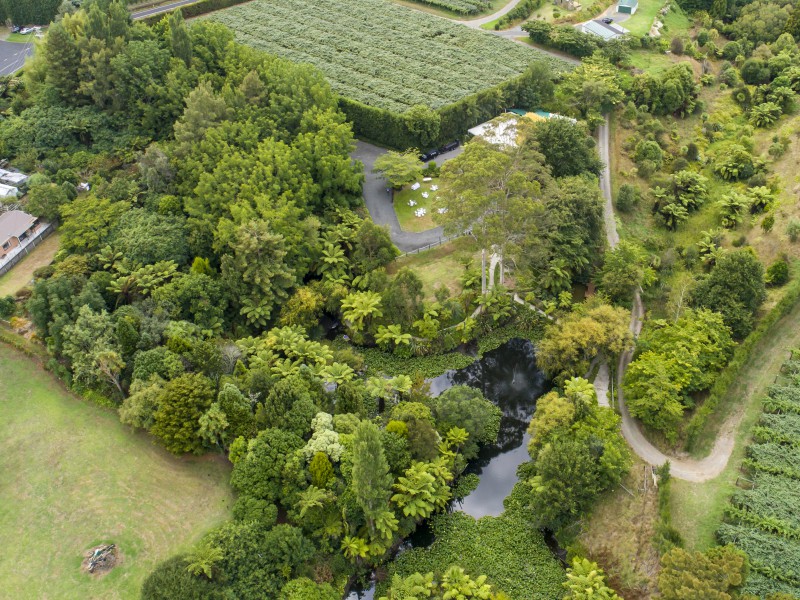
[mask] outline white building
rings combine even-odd
[[[599,20],[592,20],[581,24],[578,26],[581,32],[594,35],[600,37],[605,41],[609,41],[620,38],[628,34],[630,31],[615,23],[605,23]]]
[[[7,185],[18,186],[24,184],[28,179],[28,175],[24,174],[25,173],[11,171],[4,169],[0,169],[0,182]]]
[[[19,192],[18,188],[8,185],[0,184],[0,198],[14,197],[18,196]]]

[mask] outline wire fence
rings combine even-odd
[[[433,242],[416,249],[403,253],[395,257],[395,261],[411,255],[415,255],[441,245],[461,237],[467,234],[457,234],[450,236],[439,236],[438,241]]]

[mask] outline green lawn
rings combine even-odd
[[[467,237],[462,237],[429,250],[415,254],[409,255],[389,265],[388,269],[391,274],[403,267],[410,267],[422,280],[426,299],[433,299],[435,289],[439,286],[446,286],[453,295],[461,291],[459,280],[464,271],[463,261],[472,259],[476,268],[480,270],[480,252],[475,246],[474,239]]]
[[[32,41],[34,37],[34,34],[27,34],[23,35],[18,33],[10,33],[6,39],[6,41],[20,43],[26,43]]]
[[[0,591],[2,597],[26,599],[137,599],[141,583],[156,563],[194,543],[206,531],[229,517],[232,497],[228,484],[229,466],[217,457],[177,459],[155,445],[149,436],[134,433],[119,423],[115,412],[94,406],[66,392],[54,378],[25,356],[0,343],[0,525]],[[104,577],[96,578],[80,571],[83,552],[106,541],[119,545],[123,562]]]
[[[621,23],[621,25],[630,31],[632,35],[639,36],[647,34],[649,32],[655,17],[658,12],[665,4],[664,0],[639,0],[639,6],[637,12],[628,20]],[[688,29],[689,25],[688,19],[675,2],[671,2],[671,11],[666,15],[664,21],[667,28],[663,34],[668,39]]]
[[[715,544],[715,532],[721,523],[724,510],[734,489],[751,431],[761,412],[761,400],[793,348],[800,346],[800,302],[789,314],[777,322],[755,347],[747,364],[729,390],[729,402],[721,404],[713,419],[720,424],[732,413],[740,412],[743,417],[733,433],[735,441],[734,449],[726,468],[720,476],[710,481],[700,484],[672,479],[672,513],[674,524],[684,537],[689,547],[702,550]]]
[[[29,284],[33,277],[33,272],[40,267],[50,264],[59,247],[60,234],[56,231],[29,252],[30,253],[7,272],[0,277],[0,297],[12,295],[20,289]]]
[[[432,217],[436,209],[432,207],[432,202],[436,195],[436,191],[431,189],[432,186],[438,186],[438,177],[426,182],[419,178],[420,188],[416,190],[412,190],[410,185],[394,193],[394,206],[401,228],[406,231],[417,232],[425,231],[437,227]],[[419,218],[415,213],[418,209],[426,209],[426,214]],[[410,200],[414,202],[414,206],[409,205]],[[428,194],[427,198],[423,197],[423,193]]]
[[[641,50],[632,52],[630,57],[630,61],[633,66],[651,75],[657,75],[673,66],[674,63],[669,56],[662,53]]]

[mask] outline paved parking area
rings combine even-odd
[[[33,43],[17,43],[4,41],[0,41],[0,76],[9,75],[14,73],[20,69],[23,65],[26,57],[32,55],[33,51]]]

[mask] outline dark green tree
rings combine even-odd
[[[203,449],[202,440],[199,436],[199,419],[215,399],[212,383],[204,376],[199,374],[185,374],[166,384],[160,399],[160,405],[154,416],[154,422],[151,431],[156,437],[160,438],[170,452],[177,454],[189,452],[200,453]]]
[[[552,173],[556,177],[572,176],[586,173],[599,174],[603,165],[596,151],[594,140],[588,133],[584,125],[575,123],[563,118],[553,118],[541,122],[537,122],[532,129],[531,138],[537,145]]]
[[[735,339],[743,339],[752,330],[755,313],[766,298],[764,275],[764,268],[751,249],[739,249],[725,254],[718,259],[708,276],[699,282],[692,294],[692,303],[696,306],[705,307],[722,314],[725,324],[729,326]]]

